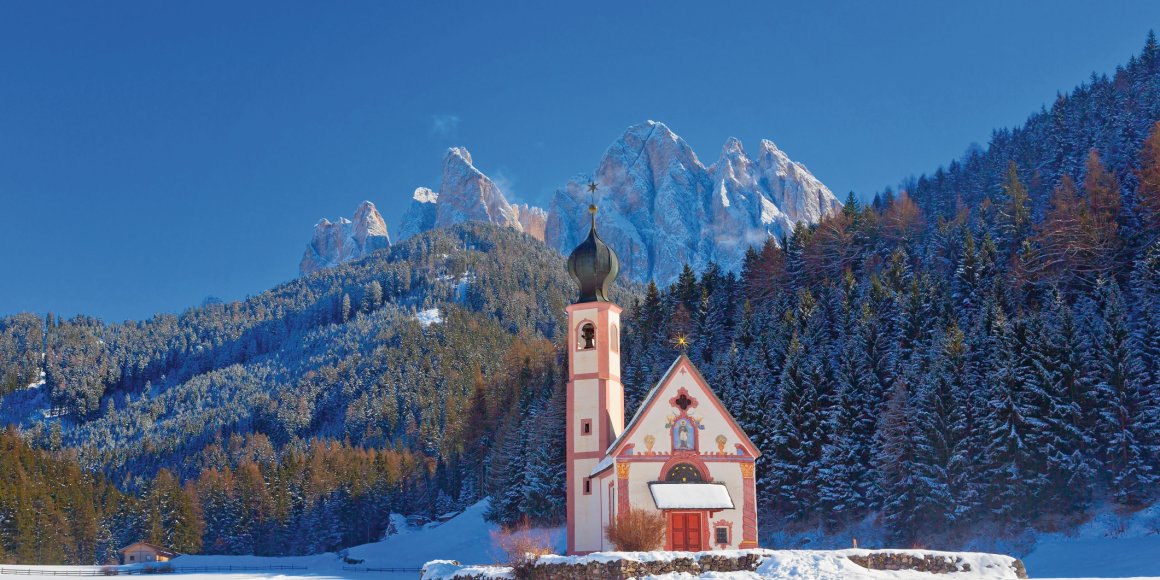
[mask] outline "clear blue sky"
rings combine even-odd
[[[867,194],[960,156],[971,143],[985,144],[993,128],[1014,125],[1096,71],[1109,72],[1140,50],[1149,28],[1160,26],[1160,2],[897,2],[799,3],[573,2],[422,2],[406,8],[401,2],[4,2],[0,19],[0,315],[23,311],[92,314],[112,321],[179,311],[211,295],[232,301],[292,278],[315,221],[351,215],[360,200],[374,200],[393,229],[415,186],[438,188],[441,156],[449,145],[466,145],[483,171],[499,179],[514,200],[541,204],[572,175],[593,170],[604,150],[629,125],[651,119],[665,122],[711,164],[729,135],[750,145],[769,137],[839,194]]]

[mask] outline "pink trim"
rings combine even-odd
[[[704,379],[685,355],[680,355],[675,367],[668,373],[666,381],[654,388],[664,391],[679,376],[686,373],[690,374],[694,382],[700,387],[716,410],[726,421],[738,441],[742,441],[750,456],[754,457],[758,455],[757,449],[752,444],[748,437],[740,428],[733,417],[727,411]],[[642,422],[638,421],[631,426],[629,432],[622,435],[619,447],[609,452],[614,455],[619,455],[620,450],[640,427]],[[645,417],[657,404],[661,397],[657,396],[652,398],[644,409],[639,412],[641,418]],[[690,368],[693,372],[689,373]]]
[[[615,490],[613,482],[610,481],[607,486],[608,494],[607,500],[608,502],[608,520],[610,523],[614,521],[616,516],[616,505],[613,500]]]
[[[753,463],[753,458],[748,456],[712,453],[699,453],[689,450],[679,450],[677,454],[693,454],[698,456],[700,460],[709,463],[735,463],[740,464],[749,463]],[[633,462],[648,462],[665,461],[674,456],[672,453],[636,451],[630,454],[623,452],[629,450],[626,445],[621,454],[616,456],[618,460]],[[601,458],[605,455],[601,453]]]
[[[588,318],[586,318],[573,325],[571,334],[573,338],[573,350],[577,352],[582,352],[590,350],[599,350],[601,343],[598,334],[600,327],[597,322]],[[594,339],[596,342],[592,349],[588,349],[580,347],[580,335],[579,330],[587,323],[593,324],[594,330]]]
[[[673,466],[684,463],[689,463],[696,467],[701,473],[704,482],[708,483],[714,481],[708,467],[696,452],[689,451],[684,452],[677,452],[663,464],[656,481],[664,481],[667,473]]]
[[[746,476],[744,469],[742,473],[743,477],[742,483],[744,492],[742,522],[742,529],[743,537],[739,548],[743,549],[758,548],[757,533],[758,526],[756,504],[755,479],[752,475],[752,471],[748,472],[750,476]]]
[[[710,525],[713,527],[712,541],[721,549],[726,549],[732,543],[733,537],[732,532],[733,522],[722,519]],[[726,543],[722,544],[716,541],[716,528],[724,526],[727,530],[727,534]]]
[[[626,513],[631,509],[628,484],[629,484],[629,478],[627,472],[625,477],[619,477],[619,471],[618,469],[617,492],[617,513],[622,514]]]
[[[584,481],[601,480],[601,476],[590,478],[588,473],[577,473],[576,461],[603,458],[608,447],[613,439],[613,433],[623,431],[623,387],[619,381],[619,366],[612,368],[610,352],[614,343],[609,333],[611,316],[622,313],[622,308],[610,303],[599,302],[568,305],[566,309],[569,321],[568,340],[572,346],[568,350],[569,375],[566,392],[566,429],[567,433],[566,452],[567,554],[577,554],[576,514],[579,509],[588,509],[592,507],[591,503],[580,504],[577,496],[582,496]],[[596,342],[593,350],[597,359],[597,373],[574,373],[577,353],[587,351],[579,348],[579,329],[586,323],[592,323],[596,328]],[[579,395],[575,385],[577,380],[597,380],[596,394],[587,388],[582,396],[590,397],[597,396],[597,416],[593,419],[581,419],[576,416],[576,400]],[[577,421],[592,421],[592,430],[597,434],[599,451],[577,452],[575,446],[578,437],[585,436],[577,428]],[[588,317],[577,321],[575,315],[576,311],[595,309],[595,321]],[[617,418],[613,417],[611,411],[613,401],[619,403],[620,412]],[[627,500],[627,480],[623,484],[624,495]],[[596,503],[597,509],[601,509],[599,504],[602,499]]]
[[[692,402],[691,403],[688,408],[690,409],[698,407],[698,400],[689,394],[687,389],[681,386],[678,390],[676,395],[670,398],[668,402],[671,407],[678,408],[677,400],[683,395]],[[683,415],[687,414],[687,409],[684,409],[679,412]]]

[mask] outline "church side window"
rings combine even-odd
[[[730,542],[730,530],[728,527],[719,525],[715,529],[715,544],[728,545]]]
[[[577,337],[577,350],[589,350],[595,348],[596,338],[596,329],[594,324],[590,322],[584,322],[580,328]]]

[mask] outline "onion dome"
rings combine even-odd
[[[596,206],[591,204],[588,209],[591,216],[591,228],[587,238],[574,249],[568,259],[567,266],[569,274],[579,286],[580,294],[576,303],[591,302],[608,302],[608,291],[619,272],[619,261],[615,253],[599,237],[596,232],[595,222]]]

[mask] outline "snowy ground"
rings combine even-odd
[[[291,580],[324,580],[332,578],[375,579],[417,579],[417,572],[396,572],[364,571],[368,568],[418,568],[431,560],[456,560],[466,563],[487,564],[503,560],[489,537],[495,527],[482,519],[487,506],[483,501],[444,524],[403,531],[384,540],[345,550],[345,558],[363,562],[348,565],[338,554],[273,558],[249,556],[182,556],[172,562],[175,567],[210,567],[299,566],[305,569],[295,570],[179,574],[183,580],[239,580],[262,579]],[[1160,580],[1160,507],[1155,506],[1126,519],[1105,513],[1082,527],[1073,536],[1049,535],[1041,537],[1035,549],[1023,559],[1032,578],[1146,578]],[[756,573],[716,573],[702,577],[723,580],[771,579],[776,580],[987,580],[1010,577],[973,565],[974,572],[937,575],[909,572],[866,571],[841,556],[845,551],[817,550],[775,550]],[[50,573],[54,571],[100,570],[94,567],[30,566],[0,565],[0,580],[6,577],[4,569],[34,570],[34,574],[21,576],[30,579],[62,578]],[[558,552],[563,550],[563,531],[558,528],[549,532]],[[687,580],[694,577],[680,574],[655,577],[659,580]],[[966,557],[989,558],[981,554],[962,554]]]
[[[1012,565],[1012,558],[1000,555],[967,552],[955,553],[924,551],[907,551],[917,555],[927,554],[931,556],[948,555],[959,557],[972,571],[938,575],[912,571],[871,571],[857,565],[846,557],[850,555],[867,555],[872,551],[852,549],[848,550],[755,550],[765,556],[765,560],[755,572],[706,573],[698,577],[685,573],[675,573],[644,577],[650,580],[683,580],[697,578],[732,580],[936,580],[1015,580],[1017,576]],[[619,553],[603,552],[580,557],[548,556],[549,563],[575,563],[604,562],[622,559],[637,561],[656,562],[688,557],[688,553],[680,552]],[[507,578],[506,568],[490,570],[474,566],[463,568],[443,563],[435,569],[429,565],[426,580],[453,580],[457,575],[468,576],[491,573],[492,578]],[[742,555],[738,550],[730,555]]]
[[[1160,578],[1160,505],[1154,505],[1129,517],[1120,517],[1109,511],[1104,511],[1070,535],[1054,534],[1040,536],[1033,551],[1023,559],[1032,578],[1064,578],[1087,577],[1118,578],[1141,577]]]

